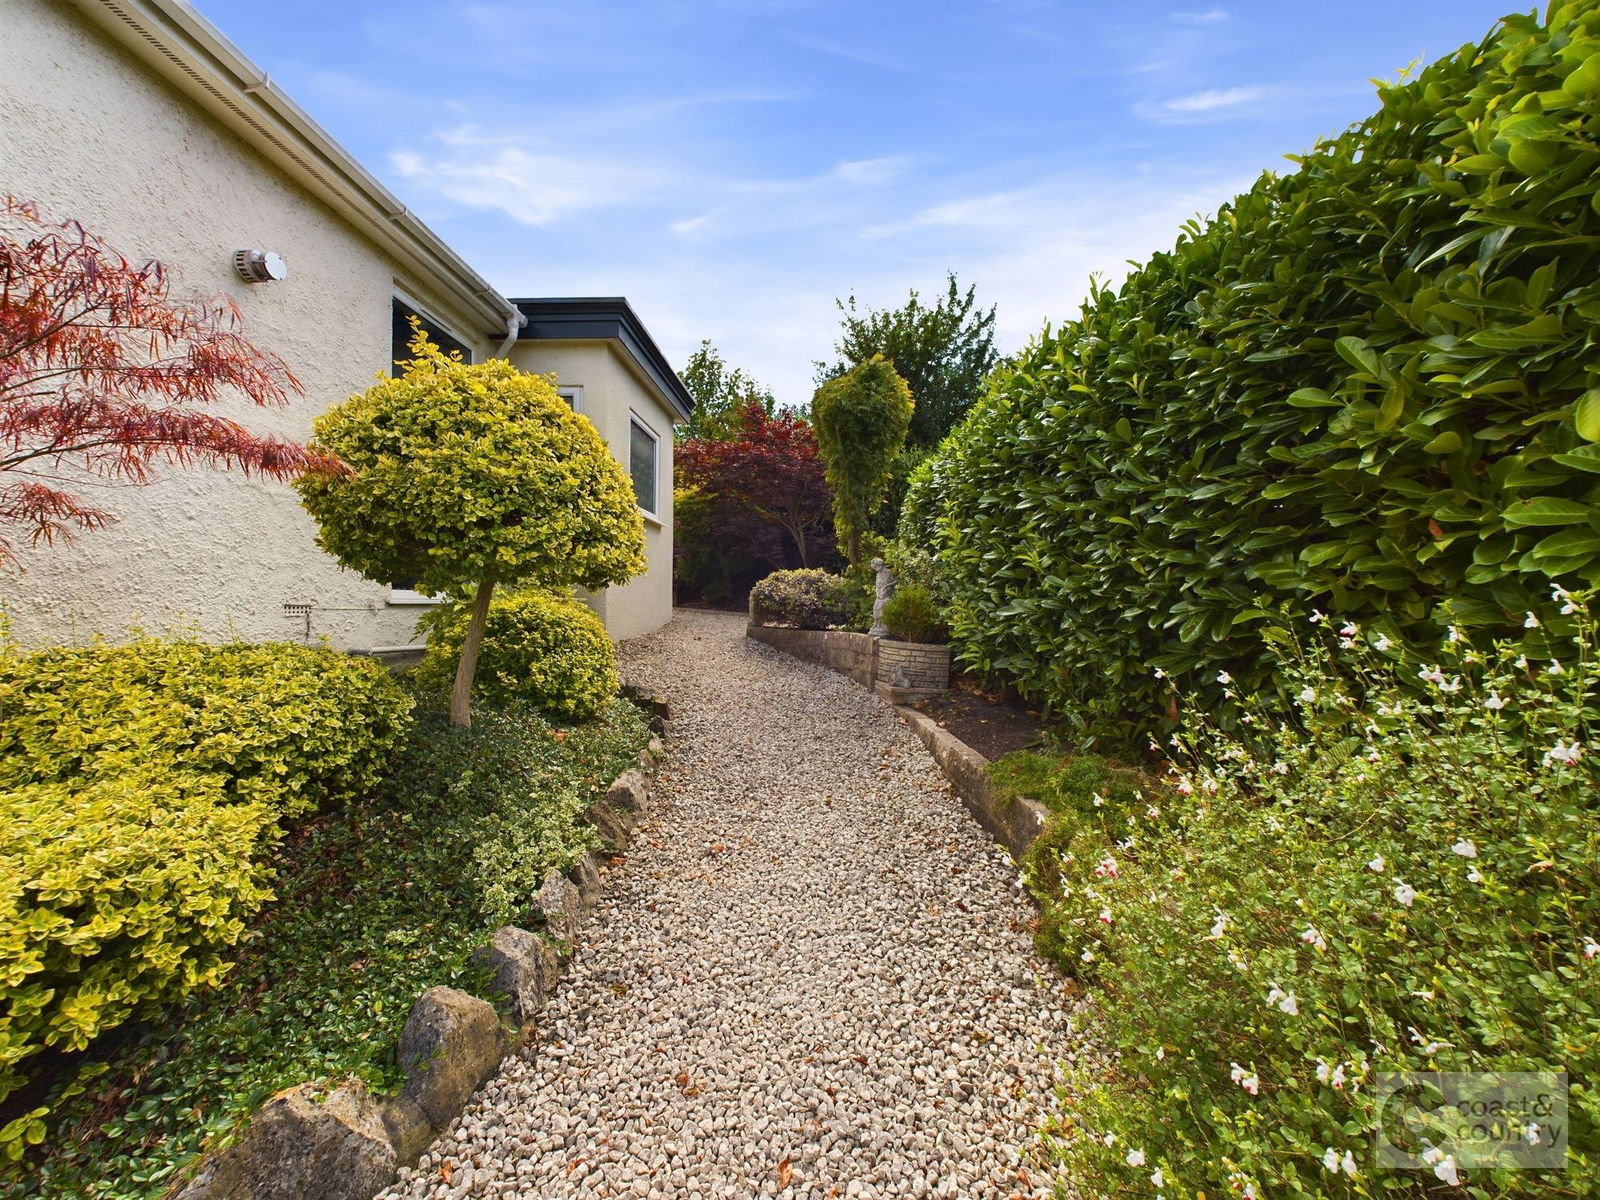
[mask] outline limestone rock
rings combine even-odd
[[[543,1010],[546,998],[554,988],[559,978],[559,965],[556,954],[537,934],[512,926],[504,926],[493,933],[488,943],[472,954],[473,962],[493,972],[494,989],[505,996],[510,1019],[519,1026],[527,1025]]]
[[[304,1083],[276,1094],[254,1114],[237,1142],[204,1162],[196,1176],[178,1195],[178,1200],[367,1200],[396,1179],[397,1158],[377,1105],[360,1087],[338,1088],[322,1099],[320,1089]]]
[[[617,777],[608,790],[606,796],[606,801],[615,807],[630,813],[637,817],[643,815],[648,806],[650,797],[646,779],[639,770],[630,768]]]
[[[605,843],[614,849],[623,849],[631,842],[637,827],[637,818],[633,811],[614,804],[607,795],[596,799],[581,815],[581,819],[591,826]]]
[[[556,870],[551,870],[546,876],[531,905],[531,915],[541,924],[547,936],[556,941],[558,952],[564,955],[570,954],[577,942],[583,910],[580,890],[568,878]]]
[[[395,1153],[396,1162],[403,1167],[413,1164],[434,1139],[437,1132],[417,1102],[402,1094],[390,1098],[384,1102],[380,1110],[380,1116]]]
[[[586,852],[568,873],[568,877],[578,889],[581,903],[586,910],[595,906],[601,898],[602,887],[596,855],[591,852]]]
[[[444,1128],[457,1116],[473,1092],[496,1070],[507,1048],[507,1038],[498,1014],[491,1004],[453,988],[438,986],[426,990],[411,1010],[400,1037],[398,1058],[407,1078],[401,1095],[414,1102],[434,1129]]]

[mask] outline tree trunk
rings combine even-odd
[[[847,539],[847,560],[850,567],[856,566],[859,561],[860,553],[861,536],[859,531],[852,528],[849,532]]]
[[[463,728],[471,728],[470,696],[482,639],[486,624],[494,582],[493,578],[486,578],[480,582],[474,601],[469,625],[463,644],[450,702],[449,718],[452,725]]]

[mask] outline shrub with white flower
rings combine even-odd
[[[1163,795],[1073,812],[1072,860],[1028,879],[1079,974],[1093,970],[1092,1032],[1115,1056],[1116,1070],[1086,1061],[1067,1080],[1074,1126],[1096,1133],[1055,1143],[1065,1174],[1083,1195],[1148,1196],[1158,1159],[1167,1195],[1376,1198],[1469,1194],[1500,1197],[1577,1196],[1600,1171],[1600,1089],[1574,1087],[1567,1173],[1480,1169],[1440,1149],[1420,1172],[1364,1169],[1379,1117],[1374,1085],[1380,1072],[1565,1070],[1574,1081],[1600,1077],[1600,757],[1588,753],[1600,715],[1600,638],[1589,595],[1565,590],[1555,598],[1573,611],[1543,622],[1541,655],[1530,664],[1518,643],[1491,646],[1443,633],[1427,653],[1346,633],[1337,613],[1314,623],[1310,645],[1286,644],[1276,695],[1301,698],[1292,714],[1223,730],[1198,711],[1179,725]],[[1241,709],[1282,714],[1261,695],[1239,695]],[[1096,871],[1125,837],[1130,848],[1115,851],[1116,875]],[[1091,832],[1078,812],[1113,816]]]

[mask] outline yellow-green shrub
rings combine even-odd
[[[547,592],[527,591],[497,596],[492,600],[477,668],[476,695],[492,705],[522,702],[553,716],[585,720],[594,716],[617,694],[619,683],[611,640],[597,614],[573,597]],[[451,603],[429,613],[420,624],[428,635],[428,649],[415,674],[419,689],[444,692],[451,686],[470,617],[468,605]]]
[[[127,644],[47,648],[27,655],[0,654],[0,790],[49,781],[80,786],[158,764],[218,781],[227,797],[265,802],[277,815],[290,816],[357,797],[373,785],[409,726],[411,702],[379,663],[326,649],[285,644],[211,644],[143,638]]]
[[[375,783],[409,727],[412,702],[378,663],[321,649],[279,644],[219,646],[144,638],[128,644],[46,649],[28,655],[0,646],[0,1101],[25,1081],[21,1064],[47,1046],[74,1051],[138,1012],[216,980],[225,969],[223,952],[241,937],[245,919],[268,897],[266,860],[281,818],[359,796]],[[0,1156],[17,1157],[23,1141],[43,1137],[42,1112],[34,1109],[0,1128]]]
[[[56,782],[25,785],[6,794],[0,830],[0,1097],[25,1081],[18,1065],[47,1046],[79,1051],[100,1033],[148,1006],[217,980],[226,968],[221,952],[242,936],[245,918],[268,897],[263,850],[274,835],[275,813],[267,803],[230,801],[217,778],[173,773],[158,766],[118,778],[99,779],[85,787]]]

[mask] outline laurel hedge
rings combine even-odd
[[[47,1047],[76,1051],[126,1019],[220,978],[248,917],[270,896],[266,862],[284,818],[357,798],[376,783],[410,725],[412,703],[377,662],[295,645],[216,645],[144,638],[127,645],[48,649],[25,655],[0,646],[0,1101],[26,1083],[25,1062]],[[0,1128],[0,1158],[14,1158],[45,1134],[42,1108],[15,1117]]]
[[[1509,16],[1486,37],[1401,82],[1380,86],[1377,114],[1305,155],[1292,175],[1266,175],[1209,221],[1186,224],[1175,248],[1134,271],[1119,289],[1097,284],[1078,318],[1043,334],[992,379],[990,393],[911,488],[916,515],[929,516],[928,481],[942,481],[930,514],[957,594],[951,620],[967,666],[1006,676],[1086,729],[1146,730],[1169,703],[1155,672],[1184,676],[1188,694],[1226,708],[1224,674],[1256,692],[1272,685],[1260,624],[1285,605],[1376,628],[1397,643],[1429,644],[1449,609],[1467,637],[1489,637],[1551,613],[1549,584],[1600,582],[1600,118],[1600,8],[1557,2],[1547,17]]]

